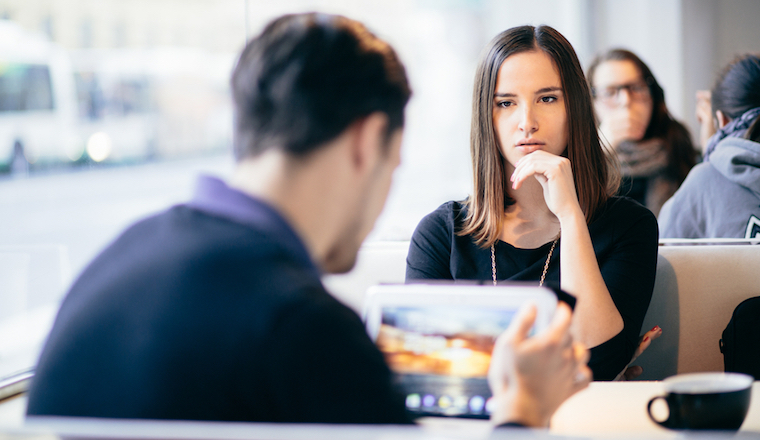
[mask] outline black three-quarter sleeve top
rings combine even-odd
[[[630,361],[638,342],[644,317],[648,308],[654,286],[657,258],[658,231],[656,218],[649,210],[630,199],[622,197],[612,197],[598,210],[588,228],[601,273],[614,302],[624,321],[624,329],[611,339],[591,349],[590,367],[596,380],[613,380]],[[476,280],[491,281],[492,275],[490,248],[482,248],[475,244],[471,236],[460,236],[455,233],[462,228],[468,210],[462,202],[452,201],[442,205],[420,222],[412,237],[407,258],[406,282],[427,279],[462,280]],[[497,281],[539,281],[552,243],[547,243],[536,249],[517,248],[503,241],[497,241],[495,246]],[[545,282],[560,286],[560,240],[551,259]]]

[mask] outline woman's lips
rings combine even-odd
[[[541,142],[522,142],[515,145],[517,149],[525,154],[528,154],[540,149],[544,144]]]

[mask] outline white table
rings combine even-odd
[[[573,396],[560,407],[552,419],[551,432],[564,435],[598,437],[611,437],[618,436],[635,437],[638,433],[650,437],[672,438],[681,436],[678,432],[665,429],[651,421],[647,413],[647,403],[654,396],[664,394],[663,382],[632,381],[630,382],[594,382],[586,389]],[[755,432],[760,439],[760,380],[753,383],[751,406],[741,430],[743,432]]]
[[[668,430],[654,423],[649,417],[647,411],[647,403],[652,397],[664,394],[663,382],[655,381],[632,381],[630,382],[592,382],[589,387],[570,398],[558,409],[551,421],[550,433],[554,435],[593,438],[683,438],[688,435],[683,432]],[[437,432],[457,435],[469,432],[481,438],[487,427],[487,422],[481,421],[434,418],[424,418],[419,422]],[[753,386],[751,406],[741,430],[743,438],[756,434],[760,440],[760,381],[755,381]],[[662,418],[668,417],[666,412]]]
[[[486,439],[490,432],[489,422],[479,420],[428,418],[421,420],[422,429],[410,427],[343,425],[290,425],[199,422],[119,421],[83,420],[64,421],[52,427],[50,431],[35,429],[28,431],[22,428],[25,396],[0,406],[0,438],[7,432],[15,433],[19,439],[56,438],[56,433],[71,437],[76,435],[109,437],[118,432],[122,438],[187,439],[322,439],[337,440],[358,438],[387,440],[422,439]],[[523,430],[504,433],[498,438],[521,439],[582,437],[596,439],[624,439],[705,438],[699,433],[686,433],[664,429],[652,422],[647,415],[646,406],[649,399],[664,392],[662,382],[595,382],[563,404],[552,419],[552,425],[548,433]],[[720,438],[742,440],[750,438],[760,439],[760,380],[753,384],[751,407],[739,434],[735,438],[728,434],[711,434],[711,438]],[[21,427],[22,433],[16,432]]]

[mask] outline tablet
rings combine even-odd
[[[368,333],[380,349],[393,373],[395,383],[406,396],[406,408],[413,414],[419,416],[446,416],[476,418],[490,418],[491,393],[487,383],[487,373],[495,340],[510,324],[514,315],[525,302],[536,303],[538,313],[532,334],[548,326],[557,304],[557,296],[551,289],[529,285],[502,285],[498,286],[446,284],[375,285],[368,290],[364,310],[364,319]]]

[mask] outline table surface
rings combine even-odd
[[[211,433],[207,438],[310,438],[364,438],[436,438],[487,438],[491,428],[487,421],[445,418],[425,418],[420,420],[421,430],[407,430],[397,427],[380,428],[358,426],[311,428],[301,425],[249,424],[226,424],[199,422],[161,422],[153,421],[142,424],[119,421],[111,424],[99,421],[64,421],[52,427],[52,431],[70,438],[70,434],[99,432],[104,439],[117,430],[122,431],[128,426],[136,439],[152,433],[152,438],[205,438],[202,432]],[[664,392],[663,382],[634,381],[630,382],[595,382],[566,401],[558,410],[552,420],[549,433],[526,430],[504,433],[506,438],[538,438],[574,437],[619,439],[624,438],[703,438],[697,433],[688,433],[666,430],[650,420],[646,410],[647,400]],[[31,430],[24,425],[25,397],[21,396],[0,404],[0,438],[56,438],[55,434],[48,436],[37,428]],[[713,433],[714,437],[739,439],[752,438],[760,439],[760,381],[755,381],[753,386],[751,406],[740,433],[734,436]],[[121,438],[130,438],[128,434],[122,432]]]
[[[649,417],[646,409],[648,401],[655,396],[664,394],[663,381],[631,381],[629,382],[592,382],[589,387],[568,399],[557,411],[551,421],[550,433],[562,436],[601,438],[683,438],[683,432],[667,430],[654,423]],[[746,436],[760,438],[760,381],[754,381],[750,409],[741,428],[742,438]],[[465,421],[436,418],[424,418],[420,423],[444,431],[450,431],[467,427],[474,430],[483,429],[481,421]],[[667,417],[666,411],[662,418]]]
[[[573,396],[560,407],[553,417],[551,431],[565,435],[586,436],[625,434],[627,435],[641,433],[649,436],[676,437],[680,435],[676,432],[667,430],[654,423],[649,417],[646,409],[648,401],[655,396],[664,394],[663,381],[632,381],[630,382],[594,382],[586,389]],[[750,409],[740,431],[755,432],[760,438],[760,381],[754,381]]]

